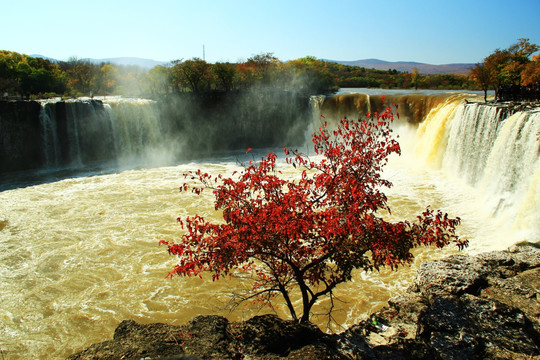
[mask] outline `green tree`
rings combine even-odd
[[[210,87],[210,65],[206,61],[196,57],[197,58],[190,59],[175,65],[177,70],[176,77],[178,79],[181,86],[189,88],[193,93],[198,93]]]
[[[235,64],[218,62],[211,67],[211,72],[215,79],[216,86],[222,90],[226,91],[230,91],[234,88],[235,82],[238,76]]]
[[[17,78],[15,70],[15,62],[11,52],[5,51],[0,51],[0,89],[2,97],[6,93],[14,93],[18,87]]]
[[[146,75],[145,73],[144,82],[149,92],[153,94],[163,94],[169,92],[169,83],[170,85],[169,76],[169,71],[166,67],[162,66],[154,66]]]
[[[21,95],[29,95],[31,88],[31,81],[30,76],[32,72],[32,69],[26,61],[22,61],[17,63],[16,70],[18,85],[18,90]]]
[[[107,95],[113,93],[117,84],[118,69],[109,63],[105,63],[98,67],[97,66],[93,68],[93,75],[91,83],[92,94],[96,94]]]

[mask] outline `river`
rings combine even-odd
[[[122,320],[132,319],[142,323],[159,322],[182,324],[198,315],[219,314],[235,321],[271,311],[248,304],[230,312],[227,307],[230,291],[240,291],[246,284],[235,278],[213,282],[208,278],[165,278],[176,262],[158,240],[175,241],[181,233],[175,219],[179,216],[198,214],[217,219],[210,191],[200,196],[179,192],[184,172],[200,168],[206,172],[229,174],[239,169],[238,161],[259,157],[271,150],[281,155],[280,149],[256,149],[248,154],[241,150],[163,166],[107,169],[88,169],[59,176],[37,176],[34,181],[13,180],[0,195],[0,349],[4,358],[61,359],[92,344],[112,338],[114,329]],[[384,174],[395,185],[387,191],[393,219],[413,219],[428,205],[462,218],[459,234],[471,241],[466,253],[503,249],[518,241],[539,239],[540,170],[538,134],[540,130],[540,114],[536,112],[518,113],[493,123],[491,110],[481,105],[464,105],[464,94],[458,97],[445,95],[443,100],[434,105],[419,125],[400,120],[395,127],[403,152],[402,156],[392,158]],[[352,282],[338,286],[334,316],[337,324],[328,329],[326,316],[313,316],[314,322],[324,330],[339,331],[384,306],[389,298],[402,292],[411,282],[420,263],[458,251],[450,247],[441,251],[428,248],[417,249],[414,264],[395,272],[384,270],[379,273],[356,272]],[[280,169],[289,177],[297,176],[296,170],[289,167],[280,159]],[[321,101],[315,108],[314,120],[325,107]],[[288,317],[285,306],[278,308],[278,315]],[[325,302],[313,310],[324,314]],[[473,130],[478,134],[463,140]],[[488,123],[496,127],[488,132]]]

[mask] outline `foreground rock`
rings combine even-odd
[[[200,316],[183,326],[159,324],[140,325],[132,321],[124,321],[116,329],[113,340],[93,345],[82,352],[70,356],[69,360],[92,359],[346,359],[540,359],[540,249],[538,244],[522,244],[503,252],[491,252],[472,257],[457,255],[421,265],[415,282],[403,295],[389,300],[389,306],[342,333],[333,335],[325,334],[313,325],[301,325],[269,315],[255,317],[245,322],[232,323],[220,316]]]
[[[419,270],[415,282],[403,295],[389,300],[389,306],[371,317],[389,327],[385,332],[366,332],[368,321],[350,329],[345,333],[362,334],[372,350],[390,354],[390,358],[491,359],[540,359],[540,250],[538,244],[521,244],[503,252],[491,252],[472,257],[457,254],[441,260],[423,264]]]

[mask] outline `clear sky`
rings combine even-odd
[[[477,63],[496,49],[504,49],[517,42],[517,38],[529,38],[532,43],[540,44],[540,0],[374,0],[370,1],[356,0],[205,0],[85,0],[0,0],[0,50],[9,50],[29,55],[38,54],[62,60],[72,57],[85,58],[139,57],[163,61],[203,57],[203,44],[207,62],[245,60],[253,55],[270,52],[283,61],[308,56],[336,60],[355,60],[373,58],[389,61],[414,61],[432,64],[463,63]]]

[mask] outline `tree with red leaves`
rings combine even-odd
[[[213,223],[197,215],[177,220],[185,230],[179,243],[159,242],[168,246],[169,253],[178,256],[179,262],[169,274],[189,276],[210,272],[215,280],[238,271],[249,273],[254,282],[252,290],[240,300],[257,299],[268,305],[277,294],[282,296],[293,320],[308,323],[313,305],[324,296],[332,299],[337,285],[351,280],[355,269],[372,270],[388,265],[392,270],[413,260],[411,249],[421,245],[435,245],[439,249],[453,242],[461,249],[469,243],[457,236],[455,229],[461,220],[428,208],[413,222],[405,221],[393,223],[383,219],[378,212],[390,211],[382,188],[392,186],[389,181],[381,178],[381,172],[391,154],[400,154],[400,146],[392,136],[390,125],[393,115],[389,106],[384,112],[371,114],[363,121],[342,120],[334,131],[325,122],[313,136],[314,149],[317,155],[312,160],[302,153],[286,151],[286,163],[297,168],[299,177],[295,179],[285,178],[276,167],[277,154],[270,153],[258,162],[252,162],[239,173],[227,178],[220,175],[214,176],[200,171],[184,174],[188,178],[197,180],[201,186],[182,185],[181,191],[191,190],[198,194],[205,189],[212,189],[215,196],[215,210],[222,210],[224,222]],[[294,299],[301,295],[301,306],[295,307]]]

